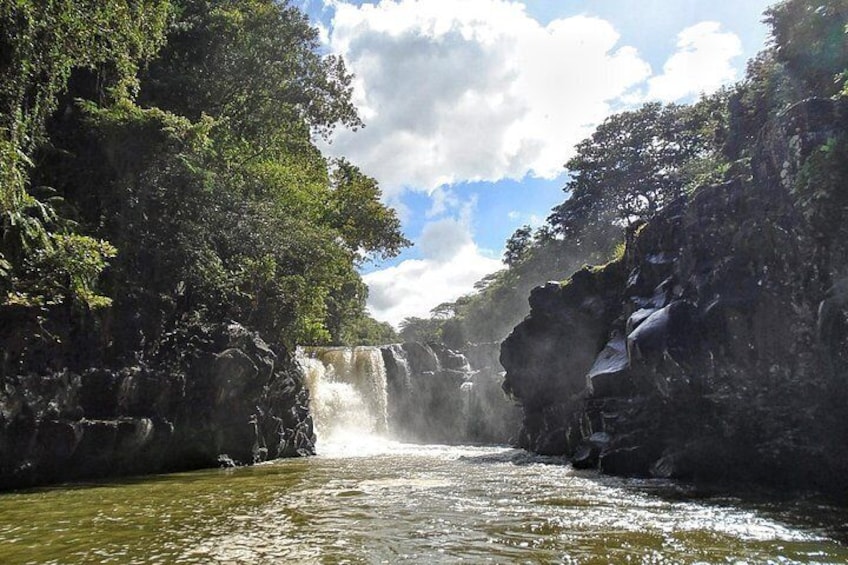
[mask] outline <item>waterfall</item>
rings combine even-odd
[[[519,429],[520,409],[504,396],[500,386],[502,375],[492,352],[474,351],[475,366],[464,355],[437,344],[404,343],[379,347],[302,347],[297,349],[297,359],[302,367],[311,397],[311,407],[320,454],[341,449],[356,452],[366,450],[375,442],[390,440],[419,443],[506,443]]]
[[[386,372],[380,349],[375,347],[302,347],[297,349],[297,359],[302,367],[311,396],[311,405],[318,442],[340,436],[366,436],[384,434],[387,430],[387,405]]]
[[[411,442],[442,443],[508,443],[520,428],[521,409],[503,393],[500,384],[503,378],[498,360],[499,344],[480,344],[466,348],[469,356],[436,343],[424,344],[410,342],[382,347],[387,374],[389,406],[389,429],[395,439]]]

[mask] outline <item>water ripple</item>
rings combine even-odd
[[[371,445],[369,456],[347,456],[350,445],[316,458],[284,461],[236,470],[178,474],[121,482],[0,495],[0,563],[129,563],[134,564],[265,563],[291,560],[300,563],[745,563],[848,563],[848,549],[828,534],[828,527],[848,522],[847,511],[809,504],[746,504],[736,499],[688,500],[658,494],[677,487],[669,483],[629,481],[573,471],[556,458],[542,458],[509,448],[422,446],[386,442]]]

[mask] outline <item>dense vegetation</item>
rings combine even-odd
[[[67,2],[1,0],[0,13],[0,315],[4,344],[4,373],[21,370],[26,363],[85,364],[99,358],[110,363],[158,352],[176,338],[187,338],[205,324],[234,321],[261,333],[266,340],[284,345],[390,339],[392,330],[371,320],[363,313],[367,290],[355,268],[373,256],[392,256],[406,245],[395,212],[381,204],[378,184],[345,160],[327,161],[315,146],[315,136],[327,136],[334,128],[362,126],[351,101],[351,78],[340,59],[319,54],[317,32],[295,6],[272,0],[139,0]]]
[[[844,0],[791,0],[778,3],[764,14],[773,36],[772,44],[749,63],[746,79],[733,87],[705,97],[690,105],[652,103],[608,117],[591,136],[575,146],[575,155],[564,165],[570,176],[564,189],[567,198],[553,209],[545,225],[535,230],[523,225],[505,242],[504,269],[479,280],[473,293],[434,308],[429,319],[409,318],[401,324],[401,336],[407,339],[442,341],[457,348],[468,342],[501,341],[528,312],[527,297],[531,289],[550,280],[563,280],[583,265],[603,263],[623,254],[625,233],[648,221],[673,202],[684,204],[697,189],[749,171],[752,148],[766,121],[799,100],[812,96],[837,96],[845,93],[848,52],[845,31],[848,3]],[[831,201],[833,192],[820,189],[801,199],[806,213],[831,234],[844,229],[838,220],[842,210]],[[832,151],[816,159],[840,162],[838,142]]]

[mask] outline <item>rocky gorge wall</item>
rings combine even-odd
[[[298,367],[285,351],[275,351],[253,333],[235,324],[208,329],[190,337],[180,348],[182,360],[172,363],[145,363],[117,369],[59,370],[50,372],[4,375],[0,396],[0,489],[16,488],[62,481],[253,463],[274,458],[314,454],[314,437],[309,409],[309,395]]]
[[[570,455],[575,465],[617,474],[727,481],[752,481],[814,488],[848,498],[848,418],[844,409],[848,396],[848,269],[842,225],[845,219],[848,178],[838,152],[844,146],[848,123],[845,102],[813,98],[793,106],[767,125],[758,137],[749,170],[720,185],[700,188],[688,199],[668,206],[656,219],[629,232],[624,257],[603,267],[586,267],[562,283],[550,283],[531,291],[531,313],[502,344],[500,360],[506,370],[505,389],[521,402],[524,412],[520,445],[540,453]]]
[[[392,436],[402,441],[455,444],[475,443],[480,444],[506,444],[512,442],[519,428],[520,409],[501,389],[502,369],[497,359],[498,344],[471,344],[462,352],[453,351],[441,344],[409,342],[381,347],[386,370],[388,405],[388,428]]]

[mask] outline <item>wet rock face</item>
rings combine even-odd
[[[201,347],[186,347],[184,369],[141,366],[113,370],[93,369],[78,374],[65,371],[44,375],[21,375],[3,378],[0,397],[0,488],[11,488],[86,478],[168,471],[217,466],[222,459],[241,465],[279,457],[310,454],[315,450],[308,394],[298,369],[284,351],[278,355],[256,335],[235,324],[209,330]]]
[[[471,443],[509,443],[519,430],[519,409],[511,399],[507,398],[501,388],[501,368],[496,359],[497,344],[483,344],[470,346],[468,355],[451,350],[441,344],[423,344],[411,342],[381,347],[386,368],[389,430],[396,437],[405,441],[456,444]]]
[[[848,399],[848,274],[845,269],[845,242],[825,235],[801,210],[794,182],[818,147],[846,131],[844,111],[836,101],[810,100],[793,107],[766,129],[752,163],[753,177],[737,178],[723,185],[700,188],[690,201],[668,207],[659,217],[629,234],[624,259],[600,269],[583,269],[566,282],[536,288],[530,298],[531,313],[502,344],[501,361],[507,371],[505,388],[520,401],[525,411],[521,445],[534,451],[571,455],[577,465],[627,475],[808,482],[816,487],[831,488],[848,469],[848,419],[833,407]]]
[[[535,289],[531,295],[531,315],[514,330],[501,346],[500,362],[506,370],[504,390],[522,402],[525,414],[524,429],[520,441],[522,447],[545,454],[559,454],[568,451],[568,428],[573,425],[569,417],[576,399],[585,393],[587,374],[593,366],[598,352],[605,346],[609,326],[618,310],[624,273],[621,265],[614,264],[593,271],[587,268],[575,274],[567,284],[550,283]]]
[[[457,359],[454,353],[443,348],[411,342],[395,346],[383,347],[382,352],[387,370],[387,385],[389,430],[402,440],[409,441],[448,443],[459,441],[465,418],[461,388],[467,374],[463,369],[464,359]]]

